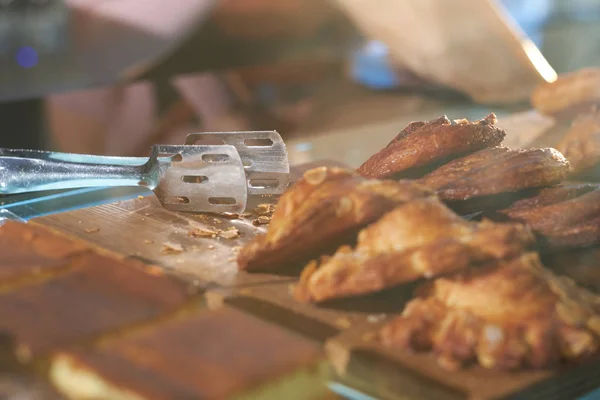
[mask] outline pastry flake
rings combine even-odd
[[[509,258],[521,253],[535,241],[533,235],[527,227],[519,224],[499,224],[488,221],[478,222],[469,222],[455,214],[442,203],[434,199],[420,199],[403,204],[360,232],[356,247],[343,246],[332,256],[326,256],[317,261],[310,262],[304,270],[294,294],[296,299],[303,302],[320,302],[331,299],[366,294],[422,278],[429,278],[459,270],[491,260]]]
[[[383,149],[371,157],[358,168],[358,173],[367,178],[383,178],[395,176],[426,166],[435,166],[459,156],[488,147],[499,145],[507,134],[495,125],[497,121],[496,116],[492,113],[482,120],[471,122],[465,119],[461,120],[451,121],[445,116],[426,122],[412,122],[401,132]]]
[[[418,297],[408,303],[401,316],[384,326],[380,332],[379,339],[386,345],[414,351],[427,351],[432,350],[441,366],[453,370],[467,364],[476,362],[486,368],[503,369],[515,369],[525,367],[542,368],[554,366],[564,362],[584,359],[597,352],[600,342],[600,297],[579,287],[569,278],[557,276],[543,267],[536,253],[527,253],[509,262],[502,261],[482,268],[465,271],[427,283],[417,290]]]
[[[314,257],[336,248],[341,244],[354,241],[358,232],[361,228],[378,219],[386,212],[407,201],[426,196],[434,196],[431,191],[411,181],[391,181],[367,180],[353,171],[339,168],[320,167],[306,172],[303,177],[282,195],[273,214],[268,231],[265,235],[257,236],[241,250],[237,259],[239,268],[249,270],[262,270],[275,269],[285,263],[290,264],[307,261]]]

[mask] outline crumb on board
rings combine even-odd
[[[256,219],[252,221],[252,224],[255,226],[270,224],[269,223],[271,219],[271,218],[267,216],[262,215],[264,216],[260,216]]]
[[[347,329],[351,327],[352,325],[352,323],[348,317],[339,317],[335,320],[335,324],[339,327],[343,329]]]
[[[153,244],[154,242],[154,241],[149,239],[145,239],[144,242],[146,244]]]
[[[232,227],[227,230],[221,231],[218,232],[218,236],[222,238],[229,239],[233,239],[239,237],[239,231],[236,227]]]
[[[249,288],[246,288],[242,289],[238,292],[242,295],[250,295],[252,294],[252,290]]]
[[[141,200],[144,199],[144,196],[140,195],[138,195],[137,198]]]
[[[169,242],[165,242],[162,249],[161,253],[167,255],[178,254],[183,252],[184,250],[183,246],[180,244]]]
[[[248,218],[248,217],[252,216],[252,214],[248,212],[242,212],[244,213],[240,213],[239,216],[240,217],[244,218]]]
[[[147,212],[148,213],[144,213],[145,216],[151,216],[151,213]]]
[[[291,295],[293,295],[295,290],[296,286],[295,284],[289,284],[288,287],[288,293]]]
[[[215,249],[215,246],[214,245],[210,245],[209,244],[208,249],[211,250]]]
[[[254,210],[254,212],[260,215],[263,215],[273,213],[275,209],[275,205],[273,204],[266,203],[262,204],[259,204]]]
[[[194,229],[193,229],[188,232],[188,236],[193,237],[199,237],[204,238],[208,237],[215,238],[219,232],[201,228],[196,228]]]
[[[87,228],[86,227],[85,232],[90,234],[92,233],[95,233],[100,232],[100,228],[98,227],[95,227],[91,228]]]
[[[215,224],[222,224],[223,222],[223,221],[216,218],[214,218],[213,221]]]

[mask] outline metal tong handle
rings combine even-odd
[[[101,156],[75,154],[33,150],[0,149],[0,194],[13,194],[38,191],[90,187],[125,186],[144,186],[152,189],[159,184],[156,178],[151,172],[152,160],[158,156],[154,154],[149,158]]]

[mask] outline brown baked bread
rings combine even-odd
[[[569,170],[569,163],[561,153],[554,148],[524,149],[513,150],[503,147],[496,147],[486,149],[452,161],[442,166],[418,181],[423,185],[437,192],[438,196],[445,201],[462,201],[480,197],[516,192],[528,189],[549,186],[559,183],[565,179]]]
[[[576,197],[556,203],[531,207],[514,207],[499,212],[513,221],[526,224],[541,238],[544,249],[555,251],[566,248],[585,247],[600,243],[600,187]]]
[[[224,307],[214,311],[198,310],[164,320],[152,327],[146,327],[113,339],[106,340],[98,346],[84,349],[64,349],[53,357],[49,373],[51,380],[61,393],[72,399],[148,400],[165,399],[256,399],[277,400],[290,398],[299,399],[319,399],[325,396],[328,387],[321,381],[325,378],[327,365],[319,344],[289,332],[275,325],[237,310]]]
[[[422,278],[429,278],[480,264],[487,261],[519,255],[534,242],[533,234],[525,226],[518,224],[499,224],[488,221],[480,222],[469,222],[455,214],[442,203],[434,199],[420,199],[403,204],[360,232],[357,247],[343,246],[332,257],[324,257],[319,261],[313,261],[307,266],[295,291],[296,299],[303,302],[319,302],[330,299],[359,295],[377,291]]]
[[[440,365],[449,369],[456,369],[465,364],[477,362],[485,368],[514,369],[525,367],[541,368],[556,366],[564,362],[584,359],[598,352],[600,341],[600,297],[579,287],[569,278],[557,276],[543,267],[536,253],[527,253],[509,262],[503,261],[481,268],[464,271],[428,282],[417,291],[417,298],[408,303],[401,316],[387,324],[380,332],[380,340],[387,345],[414,351],[433,351]]]
[[[412,122],[402,131],[383,149],[371,157],[358,168],[358,172],[363,176],[369,178],[406,177],[413,177],[423,171],[423,167],[428,167],[432,169],[451,159],[488,147],[499,145],[507,133],[494,125],[497,121],[496,116],[492,113],[482,120],[470,122],[466,119],[451,121],[445,116],[426,122]]]
[[[391,181],[367,180],[353,171],[339,168],[320,167],[306,172],[303,177],[282,195],[273,214],[268,232],[264,235],[257,236],[240,251],[237,258],[239,268],[246,270],[275,270],[286,264],[300,263],[333,250],[341,244],[353,242],[358,231],[365,226],[379,219],[384,213],[409,200],[434,195],[431,191],[411,181]]]

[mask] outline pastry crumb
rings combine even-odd
[[[252,221],[253,225],[257,226],[262,225],[269,224],[271,218],[267,216],[262,215],[264,216],[260,216],[256,219]]]
[[[233,239],[239,237],[239,231],[237,228],[233,227],[230,228],[230,229],[218,232],[218,236],[227,239]]]
[[[95,233],[100,232],[100,228],[99,227],[96,227],[92,228],[86,228],[85,231],[87,233],[92,234],[90,233]]]
[[[210,245],[209,244],[208,249],[211,250],[215,249],[215,246],[214,245]]]
[[[215,238],[219,232],[215,231],[209,230],[208,229],[196,228],[197,229],[193,229],[188,232],[188,236],[193,237],[199,237],[204,238],[208,237]]]
[[[183,246],[179,244],[168,242],[167,242],[163,244],[162,253],[162,254],[169,255],[182,253],[184,250]]]
[[[241,289],[239,293],[242,295],[248,295],[252,294],[252,290],[248,288],[243,288],[245,289]]]
[[[265,203],[263,204],[259,204],[254,210],[254,212],[260,215],[264,215],[266,214],[273,213],[275,209],[275,205],[273,204]]]
[[[154,241],[149,239],[145,239],[144,242],[146,244],[151,244],[155,243]]]
[[[142,199],[144,199],[144,196],[140,195],[138,195],[137,198],[141,200]]]

